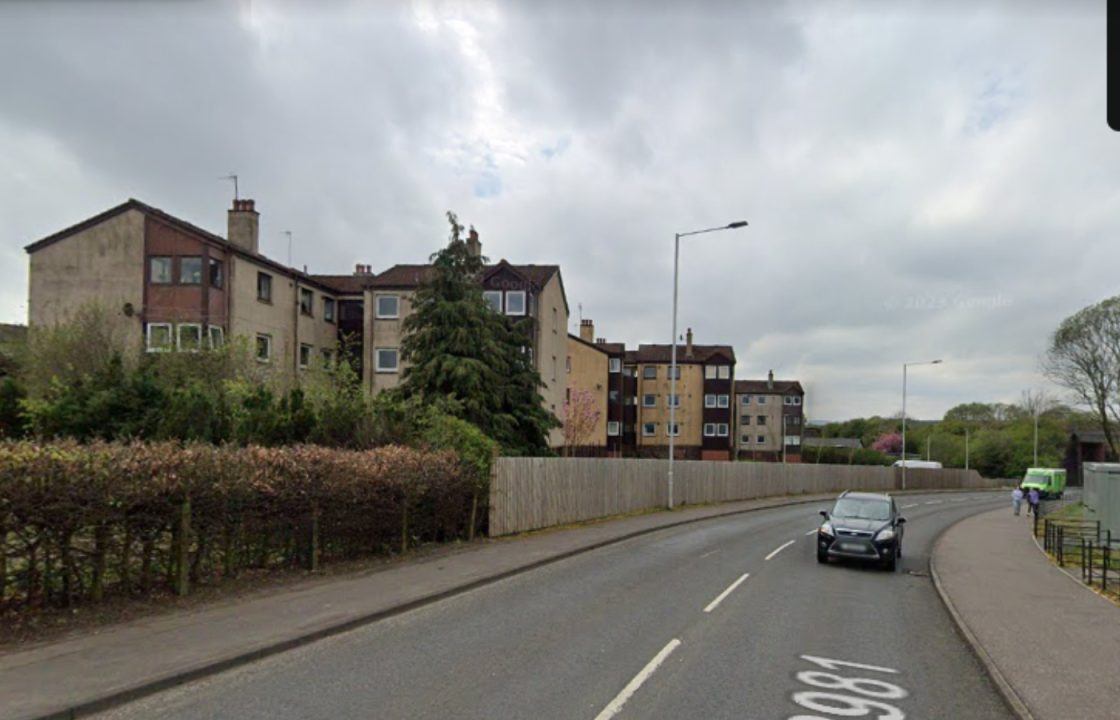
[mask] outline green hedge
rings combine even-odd
[[[274,448],[165,443],[54,443],[6,442],[0,446],[0,607],[16,608],[96,602],[110,595],[143,597],[173,591],[184,595],[192,584],[217,582],[243,572],[300,567],[315,570],[324,562],[401,551],[414,544],[471,537],[481,514],[476,504],[486,499],[485,488],[469,466],[481,459],[462,460],[455,452],[390,446],[366,451],[338,450],[309,445]]]

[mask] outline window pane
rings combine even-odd
[[[171,349],[172,345],[172,333],[170,324],[150,324],[148,327],[148,349],[154,351],[159,351]]]
[[[525,315],[525,291],[512,291],[506,293],[506,314],[511,315]]]
[[[376,350],[376,367],[378,371],[385,372],[395,372],[398,367],[398,353],[397,349],[383,349]]]
[[[609,358],[609,372],[616,373],[620,371],[621,367],[621,360],[618,358]]]
[[[224,328],[217,326],[209,326],[208,330],[210,347],[214,349],[222,347],[224,343]]]
[[[271,339],[269,335],[257,335],[256,344],[256,355],[258,360],[266,361],[270,359],[271,351]]]
[[[335,318],[335,301],[331,298],[324,298],[324,309],[323,316],[325,320],[333,322]]]
[[[301,344],[300,349],[299,362],[300,366],[305,368],[310,365],[312,350],[312,346],[305,344]]]
[[[172,261],[170,257],[150,257],[150,272],[151,282],[155,284],[168,284],[172,282]]]
[[[718,366],[718,379],[730,379],[730,366]]]
[[[213,287],[218,288],[222,288],[224,280],[223,271],[223,264],[220,260],[210,259],[209,262],[209,284]]]
[[[646,366],[643,370],[643,377],[646,379],[655,379],[657,376],[657,370],[656,366]]]
[[[257,291],[259,299],[263,301],[271,301],[272,276],[264,273],[258,273]]]
[[[396,296],[378,296],[377,301],[377,316],[380,318],[397,318],[399,315],[399,298]]]
[[[484,299],[494,312],[502,313],[502,293],[499,291],[485,291],[483,294]]]
[[[200,349],[202,335],[201,330],[201,326],[196,324],[180,324],[177,329],[178,335],[178,346],[180,350],[196,350]]]
[[[300,312],[306,315],[312,315],[314,294],[310,289],[301,288],[299,292],[300,302]]]
[[[202,280],[202,261],[201,257],[180,257],[180,265],[179,280],[180,284],[201,284]]]

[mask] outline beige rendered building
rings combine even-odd
[[[570,400],[577,392],[585,392],[590,399],[592,412],[597,413],[597,420],[586,436],[578,439],[574,447],[572,438],[565,438],[571,454],[599,456],[607,453],[608,425],[612,438],[620,433],[619,422],[608,420],[608,388],[610,380],[609,355],[606,350],[593,342],[593,328],[588,320],[581,323],[581,336],[568,335],[567,352],[565,371],[567,378],[567,396]],[[564,417],[562,412],[559,418],[563,423]]]
[[[735,382],[735,418],[736,428],[735,439],[737,455],[740,459],[782,461],[791,462],[799,462],[801,458],[801,442],[804,418],[804,390],[797,380],[775,380],[771,370],[766,380],[740,380]]]

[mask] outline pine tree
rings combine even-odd
[[[487,259],[472,254],[461,237],[463,229],[454,213],[449,212],[450,234],[448,245],[431,257],[432,269],[412,297],[413,311],[404,321],[401,351],[405,364],[401,394],[427,402],[451,400],[457,416],[477,426],[487,435],[499,442],[506,454],[539,454],[548,452],[547,434],[559,422],[543,408],[540,389],[543,385],[530,357],[529,318],[516,323],[493,311],[484,301],[478,280]]]

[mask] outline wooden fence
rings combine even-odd
[[[496,536],[666,506],[668,460],[646,459],[552,458],[500,458],[495,464],[489,502],[489,535]],[[775,496],[839,492],[843,490],[889,491],[901,488],[901,468],[841,465],[698,461],[687,461],[674,464],[674,504],[705,504]],[[975,470],[907,468],[907,489],[975,489],[1001,486],[1000,480],[982,478]]]

